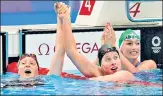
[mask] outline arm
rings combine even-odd
[[[131,61],[130,63],[129,61],[121,52],[119,49],[120,58],[122,63],[123,68],[128,71],[134,73],[145,70],[148,70],[157,68],[157,67],[156,63],[152,60],[146,60],[142,62],[141,63],[138,67],[133,66],[137,64],[136,63],[139,61],[137,60],[135,60],[132,65]]]
[[[131,80],[135,80],[135,78],[133,74],[127,71],[122,70],[124,71],[119,71],[113,74],[109,75],[102,76],[91,78],[89,78],[89,80],[93,80],[102,81],[111,81],[118,82],[116,81],[120,82],[123,82]]]
[[[120,72],[116,72],[115,74],[110,75],[102,76],[91,78],[89,78],[89,80],[104,81],[108,81],[119,82],[121,82],[119,83],[124,82],[124,84],[138,85],[145,86],[160,87],[162,87],[162,84],[155,83],[143,81],[136,81],[136,79],[133,74],[127,71],[118,71]]]
[[[65,38],[65,48],[67,55],[78,69],[79,69],[81,73],[85,75],[86,77],[90,77],[99,76],[100,74],[99,69],[97,65],[93,65],[88,59],[78,52],[77,47],[76,49],[76,44],[72,31],[70,16],[70,10],[68,11],[64,14],[66,16],[63,16],[63,30]]]
[[[120,55],[120,58],[122,63],[122,67],[126,70],[130,72],[134,73],[139,71],[140,70],[133,65],[133,64],[129,62],[129,60],[125,57],[124,56],[119,49],[118,51]]]
[[[157,66],[155,62],[156,61],[150,60],[146,60],[142,62],[137,68],[139,70],[148,70],[157,68]]]
[[[138,62],[136,59],[136,61],[135,60],[133,64],[130,62],[129,61],[121,52],[119,49],[120,58],[122,63],[123,68],[128,71],[134,73],[144,70],[148,70],[152,69],[157,68],[157,67],[156,63],[152,60],[146,60],[142,62],[141,63],[138,67],[136,67],[134,66],[135,62]]]
[[[55,50],[55,52],[52,58],[51,63],[49,67],[49,73],[48,74],[62,75],[61,74],[63,66],[65,52],[64,45],[64,35],[62,31],[62,26],[64,26],[60,23],[62,22],[60,18],[58,16],[57,18],[57,28],[56,32],[57,30],[56,35]]]

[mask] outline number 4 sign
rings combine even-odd
[[[136,14],[139,13],[140,13],[140,12],[139,8],[141,3],[137,3],[133,5],[130,9],[130,13],[134,13],[133,17],[136,17]],[[132,10],[135,6],[136,8],[136,10],[133,10],[132,12]]]
[[[162,17],[162,5],[161,0],[160,1],[154,0],[150,0],[144,1],[146,0],[134,1],[128,1],[130,0],[126,1],[126,11],[127,15],[126,13],[128,19],[132,22],[158,22],[163,20]]]
[[[88,1],[84,0],[82,4],[81,5],[80,10],[75,22],[76,25],[96,26],[105,26],[106,22],[108,21],[113,25],[128,25],[147,24],[157,24],[157,22],[157,21],[161,20],[162,20],[162,5],[161,1],[155,1],[151,0],[147,2],[143,0],[136,1],[134,0],[126,0],[118,1],[114,0],[110,1],[104,1],[90,0]],[[152,21],[156,21],[156,22],[154,22]]]
[[[95,0],[84,0],[80,11],[79,15],[91,15],[95,2]]]

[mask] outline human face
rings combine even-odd
[[[132,39],[130,40],[126,40],[124,41],[122,46],[121,49],[122,54],[127,58],[132,60],[133,59],[137,59],[140,53],[140,40],[136,39]]]
[[[35,59],[31,57],[27,57],[29,56],[25,57],[21,59],[20,60],[18,66],[18,73],[20,76],[20,78],[29,78],[34,77],[38,75],[38,65]]]
[[[104,73],[104,74],[109,75],[107,74],[112,74],[116,72],[121,70],[121,62],[119,56],[117,52],[111,51],[113,52],[109,52],[104,55],[102,59],[102,63],[101,67]]]

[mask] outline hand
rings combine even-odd
[[[59,2],[58,4],[58,2],[54,4],[54,10],[55,10],[57,14],[60,19],[66,18],[70,18],[70,14],[71,8],[67,5],[65,3]]]
[[[115,47],[116,43],[116,39],[115,32],[110,24],[111,23],[107,23],[105,26],[104,30],[102,34],[101,40],[102,46],[104,44],[108,44]]]

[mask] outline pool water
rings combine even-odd
[[[23,87],[13,86],[5,88],[1,88],[1,95],[162,95],[162,86],[145,85],[137,84],[118,83],[114,82],[105,82],[97,81],[83,80],[79,80],[67,78],[62,78],[58,76],[53,75],[45,76],[41,75],[43,76],[38,77],[44,82],[44,85],[35,86],[27,87]],[[162,70],[158,69],[154,69],[156,70],[145,71],[134,74],[139,82],[149,82],[156,83],[162,85]],[[13,80],[14,78],[18,78],[18,74],[8,73],[4,75],[1,75],[1,81],[9,80]],[[70,70],[72,71],[65,71],[67,72],[79,75],[83,76],[82,75],[79,71],[75,70]]]

